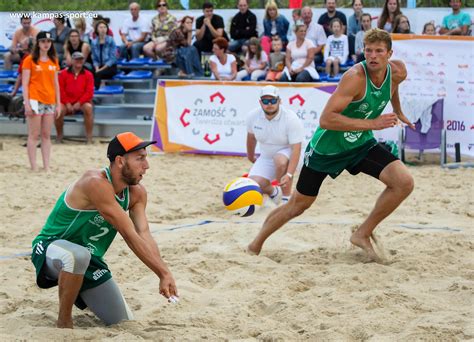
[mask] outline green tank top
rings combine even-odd
[[[70,187],[62,193],[38,236],[32,241],[34,251],[36,243],[43,243],[48,244],[55,240],[64,239],[87,248],[93,256],[102,258],[115,237],[117,233],[116,229],[104,219],[102,215],[96,210],[80,210],[72,208],[66,203],[66,196]],[[127,212],[129,205],[129,187],[125,187],[121,197],[116,195],[115,198],[122,208]],[[109,181],[112,182],[110,170],[107,166],[104,170]]]
[[[358,101],[353,101],[343,110],[341,114],[348,117],[358,119],[374,119],[380,115],[388,103],[391,99],[391,67],[388,63],[387,71],[385,79],[380,88],[375,86],[369,78],[365,60],[361,64],[364,70],[366,78],[366,88],[364,97]],[[338,131],[323,129],[318,127],[309,144],[310,148],[317,154],[322,155],[335,155],[358,148],[374,138],[372,131]]]

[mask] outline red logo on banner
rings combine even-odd
[[[219,92],[217,92],[213,94],[210,97],[210,101],[213,102],[216,97],[219,97],[220,99],[220,103],[223,104],[225,100],[225,97]]]
[[[295,100],[298,99],[300,103],[300,106],[303,106],[305,102],[305,101],[298,93],[297,95],[290,97],[289,100],[290,105],[292,105]]]
[[[184,109],[180,117],[180,120],[183,126],[184,127],[186,127],[191,123],[184,120],[185,115],[189,114],[190,112],[190,110],[186,108],[187,109]]]
[[[205,141],[211,145],[219,140],[220,140],[220,135],[218,134],[217,133],[214,139],[210,139],[209,136],[210,135],[206,133],[205,137],[204,138]]]

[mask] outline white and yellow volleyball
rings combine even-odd
[[[243,217],[251,216],[255,212],[256,206],[261,206],[263,203],[263,194],[257,182],[249,178],[240,177],[235,179],[226,185],[223,194],[223,201],[226,209],[235,215]]]

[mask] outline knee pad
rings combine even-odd
[[[60,266],[59,268],[64,271],[69,273],[78,274],[84,274],[88,267],[90,262],[91,256],[90,252],[84,247],[65,240],[57,240],[48,246],[46,253],[46,257],[52,259],[53,263]]]

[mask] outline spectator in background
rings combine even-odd
[[[23,48],[28,45],[28,42],[30,38],[34,40],[39,31],[39,30],[31,25],[32,21],[30,17],[23,15],[20,20],[21,25],[22,27],[16,30],[13,35],[12,43],[8,52],[4,56],[4,70],[12,70],[13,63],[18,63],[22,58],[24,54]]]
[[[203,5],[203,11],[204,15],[200,17],[196,20],[196,29],[195,36],[196,40],[194,44],[198,51],[200,55],[204,52],[208,53],[213,51],[213,40],[222,37],[226,40],[228,40],[227,36],[224,29],[224,23],[222,17],[218,15],[213,13],[214,7],[212,3],[206,2]]]
[[[17,69],[18,75],[15,84],[12,91],[11,95],[12,99],[17,94],[19,89],[22,84],[22,66],[24,59],[32,53],[34,45],[34,41],[36,41],[32,38],[29,38],[28,41],[24,41],[22,44],[23,57],[19,63],[18,70]],[[26,45],[26,47],[23,46]]]
[[[75,52],[81,52],[85,59],[86,64],[86,68],[93,72],[91,52],[91,48],[89,44],[81,40],[80,36],[80,32],[76,29],[72,29],[69,33],[68,39],[66,41],[64,48],[64,66],[68,67],[72,66],[72,54]]]
[[[289,27],[289,23],[285,16],[278,13],[278,9],[276,3],[271,0],[267,4],[265,8],[265,15],[263,21],[264,31],[263,35],[261,39],[261,44],[264,51],[269,55],[271,50],[272,42],[272,37],[277,36],[280,38],[284,46],[286,46],[288,42],[288,38],[287,36]]]
[[[75,18],[73,22],[74,24],[75,29],[78,30],[78,31],[80,35],[80,39],[85,42],[89,44],[90,42],[90,31],[88,31],[86,21],[84,17],[79,17],[81,18]]]
[[[168,12],[168,4],[166,0],[157,0],[156,6],[158,13],[152,20],[151,41],[143,47],[144,54],[149,57],[156,59],[161,56],[162,53],[166,47],[166,43],[168,39],[169,35],[172,31],[177,25],[176,18]]]
[[[337,5],[336,0],[325,0],[325,4],[327,12],[321,15],[318,21],[318,24],[322,25],[327,37],[332,34],[331,27],[330,22],[331,24],[332,19],[337,18],[341,19],[342,25],[342,33],[345,34],[347,25],[347,22],[345,14],[341,12],[336,10]]]
[[[128,17],[124,22],[120,30],[120,34],[123,45],[120,46],[120,58],[126,58],[130,57],[132,59],[140,57],[144,47],[146,38],[149,32],[149,26],[145,19],[139,14],[140,10],[140,4],[133,2],[128,6],[132,17]]]
[[[327,37],[323,27],[319,24],[312,20],[313,16],[312,9],[308,6],[304,6],[301,11],[303,21],[307,28],[306,38],[312,41],[315,47],[314,49],[315,59],[315,64],[321,64],[323,61],[323,56],[322,51],[326,43]]]
[[[181,21],[180,25],[174,30],[170,34],[164,54],[163,58],[168,63],[176,63],[179,69],[178,76],[182,77],[191,76],[203,76],[203,70],[197,49],[191,44],[192,40],[193,20],[192,16],[184,16]]]
[[[377,23],[377,27],[391,33],[393,29],[393,24],[396,16],[402,14],[400,9],[400,5],[399,0],[386,0],[381,14]]]
[[[364,13],[361,18],[362,27],[362,31],[360,31],[356,34],[355,41],[355,53],[352,57],[354,62],[358,63],[364,60],[365,60],[364,51],[364,43],[363,41],[365,32],[371,29],[372,27],[372,18],[370,14],[368,13]]]
[[[301,8],[297,8],[292,10],[292,23],[290,27],[290,31],[288,33],[288,41],[291,41],[296,39],[296,37],[294,35],[295,29],[296,27],[296,23],[302,20],[302,12]]]
[[[306,34],[306,26],[302,23],[297,23],[295,31],[296,40],[291,42],[287,45],[285,61],[286,66],[280,79],[280,82],[311,82],[320,78],[315,68],[314,59],[314,55],[315,47],[313,43],[310,39],[305,38]]]
[[[33,49],[32,54],[26,57],[22,64],[22,76],[23,94],[28,130],[27,150],[31,168],[34,172],[38,170],[36,159],[36,151],[39,138],[41,137],[41,148],[44,170],[49,171],[50,162],[51,144],[50,135],[55,113],[58,117],[61,111],[60,94],[58,79],[59,65],[52,39],[50,32],[40,31],[36,37],[37,41]]]
[[[248,50],[246,54],[245,63],[244,68],[237,73],[236,80],[239,81],[248,76],[250,76],[250,81],[257,81],[261,77],[265,77],[268,65],[268,56],[265,51],[263,51],[262,47],[258,38],[254,37],[249,40]]]
[[[393,33],[406,34],[412,34],[410,24],[407,16],[406,16],[402,14],[395,17],[393,28]]]
[[[96,32],[96,28],[98,23],[103,21],[104,22],[109,26],[110,24],[110,18],[103,17],[101,14],[98,15],[92,19],[92,29],[90,33],[90,41],[91,41],[96,38],[97,38]],[[113,31],[109,28],[107,32],[107,35],[113,37]]]
[[[117,69],[116,46],[113,37],[107,35],[109,28],[106,22],[102,21],[97,23],[95,33],[97,37],[92,42],[92,54],[93,66],[95,71],[94,76],[95,89],[99,89],[102,79],[110,79],[117,73]]]
[[[362,30],[361,23],[361,17],[363,13],[363,5],[362,0],[352,0],[352,6],[354,13],[349,17],[348,22],[347,34],[349,43],[349,53],[351,56],[355,54],[354,50],[355,42],[355,37],[357,33]]]
[[[250,38],[258,36],[256,28],[257,26],[257,20],[255,14],[250,11],[248,7],[248,0],[238,0],[238,6],[239,12],[233,17],[231,22],[230,33],[232,40],[229,46],[229,51],[236,53],[238,53],[242,50],[245,54],[246,48],[242,49],[244,45],[247,45]]]
[[[432,22],[427,22],[429,23],[425,23],[424,25],[422,34],[425,35],[436,35],[436,28],[434,23]]]
[[[342,21],[338,18],[334,18],[331,22],[331,31],[335,33],[329,36],[327,41],[326,48],[324,52],[324,60],[326,64],[326,74],[334,77],[338,75],[340,70],[340,65],[345,64],[349,55],[348,43],[348,39],[346,35],[342,33]]]
[[[214,54],[210,57],[209,61],[212,74],[211,79],[220,80],[235,80],[237,73],[237,64],[234,55],[226,53],[226,51],[229,45],[228,41],[224,37],[219,37],[214,40],[212,49]]]
[[[66,20],[64,16],[59,16],[61,17],[54,18],[53,21],[55,27],[50,30],[51,35],[60,65],[62,64],[64,57],[64,46],[69,34],[71,28],[66,25]]]
[[[62,144],[63,137],[64,116],[71,115],[81,112],[83,113],[86,136],[86,143],[92,143],[93,119],[93,109],[92,100],[94,92],[94,78],[91,72],[84,68],[85,57],[81,52],[77,51],[71,55],[72,65],[62,70],[59,75],[59,80],[61,99],[61,111],[59,116],[55,120],[55,125],[57,134],[56,141]]]
[[[471,19],[468,13],[461,11],[462,4],[462,0],[450,0],[449,4],[452,9],[452,13],[444,17],[442,23],[441,28],[439,32],[442,35],[462,35],[464,36],[469,35],[469,28],[471,24]]]
[[[272,40],[272,47],[273,51],[270,55],[270,66],[266,76],[266,81],[279,81],[281,77],[285,64],[285,54],[281,52],[283,47],[281,39],[277,38]]]

